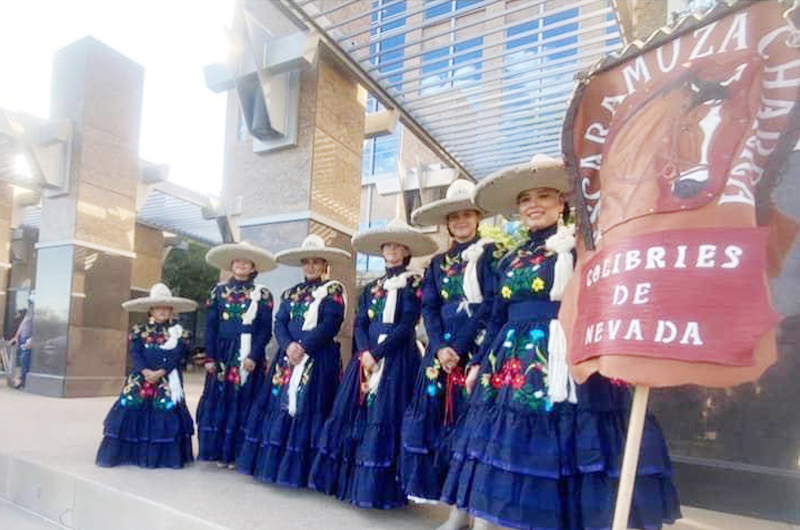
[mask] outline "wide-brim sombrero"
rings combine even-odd
[[[437,251],[438,247],[436,243],[432,238],[416,229],[411,227],[405,222],[399,219],[393,219],[387,226],[371,228],[357,234],[352,239],[353,247],[359,252],[371,255],[382,255],[381,247],[385,244],[390,243],[400,244],[408,247],[412,256],[423,256],[431,254]]]
[[[448,215],[461,211],[470,210],[476,211],[480,217],[487,217],[488,213],[474,204],[472,198],[475,187],[474,183],[463,179],[459,179],[451,183],[444,199],[437,200],[416,209],[412,212],[411,219],[413,224],[420,226],[426,226],[446,224]]]
[[[351,254],[345,250],[333,247],[326,246],[324,239],[316,234],[311,234],[305,238],[300,247],[290,248],[277,253],[275,257],[277,262],[284,265],[295,266],[302,266],[302,259],[315,258],[325,259],[329,264],[338,264],[346,262],[351,259]]]
[[[147,312],[151,309],[157,307],[169,307],[176,313],[192,312],[196,310],[198,304],[194,301],[186,298],[172,296],[171,290],[164,283],[157,283],[151,287],[149,295],[124,302],[121,306],[126,310],[132,312]]]
[[[473,202],[480,208],[493,214],[513,215],[518,213],[517,198],[522,192],[537,188],[552,188],[564,193],[571,190],[571,182],[562,160],[545,155],[536,155],[529,163],[512,166],[496,172],[478,183],[474,191]]]
[[[210,249],[206,255],[206,261],[211,265],[219,269],[229,271],[231,270],[231,264],[234,259],[245,259],[254,263],[255,267],[258,272],[267,272],[277,267],[277,263],[273,254],[268,251],[247,242],[222,244]]]

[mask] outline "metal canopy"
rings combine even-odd
[[[503,167],[527,161],[537,152],[560,156],[561,128],[572,90],[574,75],[622,46],[611,0],[283,0],[284,4],[311,28],[324,33],[325,40],[340,53],[377,99],[389,108],[397,107],[404,122],[446,160],[478,180]]]
[[[216,217],[206,218],[203,211],[205,207],[197,203],[156,188],[148,196],[144,205],[137,213],[137,222],[151,227],[181,235],[193,240],[212,245],[223,243]]]
[[[223,242],[216,218],[204,216],[204,210],[209,207],[193,199],[156,187],[148,195],[144,205],[137,213],[137,222],[156,229],[173,233],[195,241],[214,246]],[[41,216],[41,206],[27,207],[22,225],[34,228],[38,228]]]

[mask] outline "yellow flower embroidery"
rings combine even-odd
[[[538,277],[533,280],[531,287],[534,292],[538,292],[542,291],[545,287],[545,283],[543,279],[539,277]]]
[[[512,295],[512,290],[507,286],[503,286],[501,292],[503,298],[510,299]]]
[[[449,295],[447,291],[443,289],[440,292],[441,297],[445,300],[449,299]]]
[[[428,366],[426,370],[426,374],[427,378],[433,380],[433,379],[437,379],[439,374],[439,370],[432,366]]]
[[[370,308],[369,310],[368,308],[368,316],[370,319],[374,319],[375,315],[375,314],[374,310]]]

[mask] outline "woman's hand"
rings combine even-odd
[[[445,372],[449,374],[458,364],[460,357],[454,349],[448,346],[440,348],[437,352],[437,357]]]
[[[362,367],[370,373],[374,372],[377,367],[377,362],[371,354],[369,350],[367,350],[363,352],[362,351],[360,359]]]
[[[474,387],[477,381],[478,376],[480,371],[480,365],[475,364],[469,368],[465,382],[465,386],[468,394],[471,394]]]
[[[286,354],[291,365],[294,366],[298,365],[302,360],[305,354],[305,350],[300,344],[296,342],[291,342],[286,350]]]
[[[147,382],[154,384],[158,383],[163,376],[165,375],[165,371],[163,369],[155,370],[143,369],[141,372]]]

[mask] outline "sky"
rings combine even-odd
[[[0,5],[0,108],[48,117],[49,110],[52,57],[57,50],[87,35],[91,35],[145,67],[145,79],[139,156],[149,161],[170,166],[169,180],[201,192],[219,193],[222,177],[226,95],[212,93],[205,85],[202,67],[225,59],[228,47],[225,31],[232,19],[233,0],[1,0]]]

